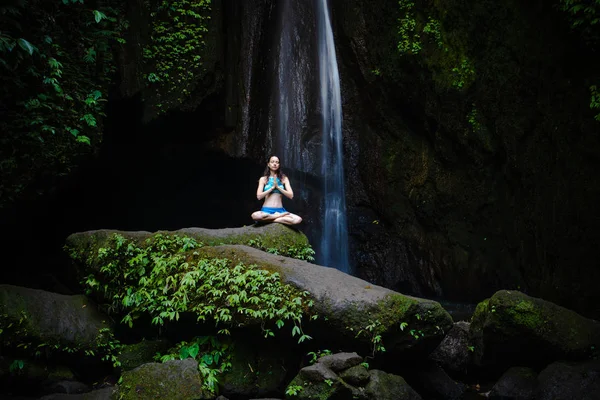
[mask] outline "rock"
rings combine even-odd
[[[355,392],[355,389],[339,379],[329,379],[317,381],[310,381],[304,378],[303,373],[304,367],[295,378],[290,383],[286,389],[286,397],[300,400],[319,399],[330,399],[335,400],[352,399]],[[316,378],[311,375],[311,379]]]
[[[91,391],[91,392],[80,394],[52,394],[41,397],[39,400],[112,400],[116,399],[115,394],[115,388],[111,387],[108,387],[100,389]]]
[[[503,290],[497,292],[489,299],[479,303],[472,320],[470,328],[470,335],[474,346],[475,362],[480,365],[506,367],[517,364],[535,367],[560,359],[571,360],[582,360],[587,358],[600,348],[600,323],[583,317],[574,312],[550,302],[528,296],[520,292]]]
[[[409,386],[401,376],[389,374],[379,370],[370,370],[370,380],[365,389],[365,393],[369,400],[420,400],[421,396]]]
[[[439,344],[445,332],[452,328],[452,318],[437,302],[403,295],[367,282],[334,269],[317,265],[303,261],[275,255],[245,246],[227,245],[201,248],[200,253],[207,257],[226,258],[247,264],[256,264],[265,269],[280,273],[283,282],[293,285],[300,290],[309,292],[314,302],[314,311],[318,314],[323,325],[319,331],[321,336],[328,336],[332,342],[339,343],[344,341],[353,343],[355,347],[360,344],[372,349],[371,331],[366,328],[370,325],[376,325],[375,330],[381,333],[388,355],[414,348],[428,353]],[[403,321],[408,324],[408,329],[401,330],[400,325]],[[411,335],[411,329],[418,337]]]
[[[430,354],[430,358],[442,366],[445,370],[458,375],[464,375],[467,371],[467,366],[469,365],[472,354],[470,350],[469,337],[469,329],[470,323],[461,321],[454,324],[454,325],[435,350]]]
[[[365,386],[368,382],[370,378],[369,372],[363,365],[357,365],[340,372],[339,375],[344,381],[353,386],[357,387],[361,386]]]
[[[134,344],[122,346],[118,359],[121,364],[121,367],[124,371],[131,370],[143,364],[153,362],[156,353],[163,353],[171,347],[168,342],[160,340],[152,341],[145,341]]]
[[[65,381],[61,381],[51,384],[53,385],[48,386],[48,390],[55,393],[76,394],[86,393],[91,391],[91,387],[81,382],[68,380],[63,380]]]
[[[184,236],[193,238],[198,242],[210,246],[228,244],[238,244],[248,245],[252,240],[255,246],[276,251],[280,254],[290,254],[290,248],[299,249],[309,246],[307,237],[301,232],[280,224],[268,224],[260,226],[252,225],[239,228],[210,229],[200,228],[187,228],[174,231],[161,231],[157,232],[135,231],[101,230],[89,231],[71,234],[66,240],[66,248],[71,258],[77,261],[76,268],[79,276],[83,276],[98,269],[96,256],[99,248],[110,246],[110,242],[114,234],[119,234],[128,239],[141,243],[157,234],[164,234]]]
[[[428,394],[427,398],[454,400],[461,398],[465,390],[464,385],[457,383],[448,376],[444,370],[434,363],[429,363],[418,369],[414,374],[418,382],[413,385],[418,390],[424,394]],[[408,380],[412,383],[414,381]]]
[[[330,369],[324,364],[320,363],[316,363],[316,364],[303,368],[299,371],[299,375],[307,381],[312,382],[321,382],[327,380],[337,380],[338,376]]]
[[[319,358],[317,362],[326,366],[333,371],[338,372],[355,366],[361,363],[364,359],[358,355],[359,354],[355,353],[338,353],[321,357]]]
[[[266,396],[278,393],[285,384],[287,371],[298,364],[286,365],[287,361],[295,359],[286,346],[266,345],[264,341],[259,343],[254,339],[248,339],[248,336],[236,338],[235,346],[229,348],[231,352],[231,368],[218,377],[220,393],[226,396],[238,398],[245,398]]]
[[[551,364],[542,371],[538,377],[538,388],[534,398],[538,400],[572,399],[575,400],[600,400],[600,360],[594,360],[580,363],[555,362]]]
[[[150,400],[169,399],[191,400],[206,399],[212,399],[216,397],[204,387],[198,369],[198,363],[194,360],[189,358],[185,360],[174,360],[163,363],[149,363],[123,373],[121,382],[118,387],[118,394],[116,398],[121,400],[140,399]]]
[[[96,340],[101,328],[111,328],[107,318],[99,313],[93,303],[83,295],[64,295],[47,292],[40,290],[8,285],[0,285],[0,314],[5,316],[5,320],[18,326],[18,338],[13,338],[21,343],[25,340],[31,340],[37,343],[56,344],[74,349],[87,349],[96,347]],[[11,340],[10,331],[3,327],[7,333],[1,338],[4,343]]]
[[[312,311],[322,317],[319,340],[332,342],[338,344],[346,342],[372,351],[374,335],[381,335],[388,354],[416,349],[422,353],[429,353],[439,342],[452,325],[452,318],[437,302],[411,297],[377,286],[334,269],[316,265],[305,261],[272,254],[251,247],[240,245],[220,245],[197,248],[187,253],[188,261],[204,258],[225,258],[235,263],[254,264],[263,269],[279,273],[282,282],[309,293],[314,306]],[[272,248],[282,254],[309,245],[304,235],[278,223],[265,226],[214,230],[196,228],[184,229],[170,233],[190,236],[206,244],[233,243],[260,243],[261,247]],[[99,248],[110,245],[114,233],[119,233],[129,239],[140,242],[152,236],[150,232],[123,232],[102,230],[73,234],[67,238],[67,246],[71,255],[79,264],[81,276],[98,271],[97,252]],[[409,329],[400,329],[401,324],[407,325]]]
[[[512,367],[504,373],[493,387],[489,394],[489,398],[492,400],[529,400],[533,399],[537,385],[537,374],[533,369],[525,367]]]

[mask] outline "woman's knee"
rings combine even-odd
[[[252,212],[251,218],[254,220],[258,220],[262,219],[263,216],[261,211],[257,211],[253,213]]]

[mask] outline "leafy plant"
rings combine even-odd
[[[143,54],[147,65],[148,71],[145,76],[156,97],[154,106],[155,112],[159,115],[180,104],[189,96],[197,83],[197,78],[203,67],[202,58],[206,45],[205,39],[208,31],[207,22],[210,18],[211,0],[163,0],[158,2],[158,7],[154,8],[151,13],[153,20],[150,44],[144,48]]]
[[[371,322],[363,328],[358,331],[355,337],[358,338],[362,333],[368,336],[371,342],[372,346],[372,357],[374,357],[377,352],[385,352],[386,350],[383,344],[382,335],[385,329],[384,325],[378,320],[373,321],[369,321]]]
[[[304,246],[291,244],[286,246],[282,249],[278,249],[271,247],[267,247],[263,242],[260,237],[248,240],[247,245],[267,252],[272,254],[281,255],[307,261],[312,262],[316,259],[314,257],[315,253],[309,243]]]
[[[13,360],[9,367],[9,372],[12,373],[16,371],[17,372],[19,372],[23,370],[25,364],[23,360]]]
[[[291,334],[298,337],[300,342],[311,338],[302,331],[301,323],[304,312],[308,312],[312,303],[308,299],[308,292],[300,292],[291,286],[281,282],[279,274],[260,269],[256,265],[234,264],[229,259],[207,258],[201,257],[198,250],[203,245],[188,237],[158,234],[138,244],[116,233],[111,239],[110,246],[98,249],[96,260],[100,265],[98,272],[90,274],[83,282],[88,288],[89,293],[108,301],[108,312],[123,314],[122,322],[130,326],[142,314],[149,315],[155,325],[162,326],[168,321],[177,321],[184,312],[195,314],[198,321],[211,321],[218,325],[226,325],[220,332],[226,334],[228,326],[241,326],[257,322],[263,329],[265,336],[273,336],[273,330],[268,325],[282,329],[287,320],[292,324]]]
[[[218,385],[218,376],[231,368],[229,345],[220,342],[218,338],[214,336],[199,336],[188,342],[182,341],[167,354],[154,356],[156,360],[163,362],[175,359],[183,359],[191,358],[198,361],[198,369],[203,379],[203,387],[213,393],[215,393]]]
[[[116,68],[113,58],[113,46],[124,41],[121,36],[127,25],[121,10],[123,3],[113,0],[102,2],[96,10],[82,1],[45,2],[41,0],[17,1],[0,6],[0,107],[1,112],[0,129],[3,133],[0,142],[0,208],[12,204],[18,199],[33,199],[51,189],[56,180],[72,171],[82,158],[92,153],[101,140],[105,100]]]
[[[299,394],[303,391],[303,387],[299,385],[289,385],[286,389],[285,394],[288,396],[295,396]]]
[[[309,363],[312,364],[316,363],[319,358],[329,355],[333,353],[329,350],[325,349],[320,351],[314,352],[308,352],[307,354],[310,358]]]

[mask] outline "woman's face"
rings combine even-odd
[[[279,169],[280,163],[278,157],[271,157],[268,164],[269,168],[273,171],[277,171]]]

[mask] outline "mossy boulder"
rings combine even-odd
[[[197,362],[192,359],[168,361],[164,363],[151,363],[145,364],[133,370],[124,372],[122,376],[122,380],[118,387],[118,392],[114,398],[122,400],[140,399],[153,400],[171,399],[188,400],[211,399],[216,396],[203,387],[203,382],[199,373]]]
[[[99,268],[96,256],[100,248],[110,247],[114,235],[118,234],[129,240],[135,241],[138,245],[143,246],[145,241],[157,235],[173,235],[192,238],[203,245],[211,246],[229,244],[238,244],[249,245],[275,253],[292,256],[310,247],[307,237],[301,232],[280,224],[269,224],[265,225],[254,225],[237,228],[214,229],[196,228],[187,228],[174,231],[163,231],[153,232],[139,231],[99,230],[74,233],[67,237],[65,249],[71,257],[76,262],[75,267],[79,277],[84,275],[80,268],[85,267],[86,271]]]
[[[295,368],[299,360],[295,359],[290,349],[280,344],[272,342],[268,344],[258,338],[241,337],[236,337],[229,360],[232,367],[218,377],[220,393],[227,397],[260,398],[280,393],[286,382],[287,371]]]
[[[475,352],[475,362],[480,365],[492,365],[505,366],[519,364],[526,366],[544,365],[555,360],[583,360],[593,355],[600,345],[600,323],[582,316],[572,311],[547,301],[529,296],[517,291],[502,290],[495,293],[491,298],[479,303],[473,316],[470,328],[470,333]]]
[[[351,342],[356,346],[362,345],[372,351],[374,337],[380,334],[388,354],[394,354],[405,350],[430,351],[441,341],[444,335],[453,326],[452,318],[437,302],[408,296],[377,286],[329,267],[325,267],[299,260],[267,253],[247,246],[226,245],[201,248],[200,253],[207,257],[225,258],[246,264],[255,264],[265,269],[279,273],[283,282],[294,286],[301,291],[307,291],[314,303],[313,310],[318,316],[318,333],[313,336],[320,340],[329,340],[339,346],[346,342]]]
[[[0,339],[4,345],[25,344],[29,343],[37,345],[56,346],[73,350],[96,349],[101,328],[110,328],[109,320],[105,316],[98,312],[95,305],[89,299],[82,295],[63,295],[40,290],[8,285],[0,285],[0,321],[2,332]]]
[[[378,370],[367,371],[361,364],[362,358],[355,353],[340,353],[320,358],[316,364],[302,368],[286,389],[286,393],[290,399],[306,400],[311,399],[331,399],[390,400],[405,399],[416,400],[422,398],[406,382],[401,376],[391,374]]]
[[[147,341],[145,340],[138,343],[127,345],[123,345],[120,350],[120,354],[118,356],[118,360],[121,364],[121,368],[126,371],[131,370],[145,363],[153,362],[156,353],[164,353],[169,349],[170,345],[167,341],[159,340],[151,340]]]

